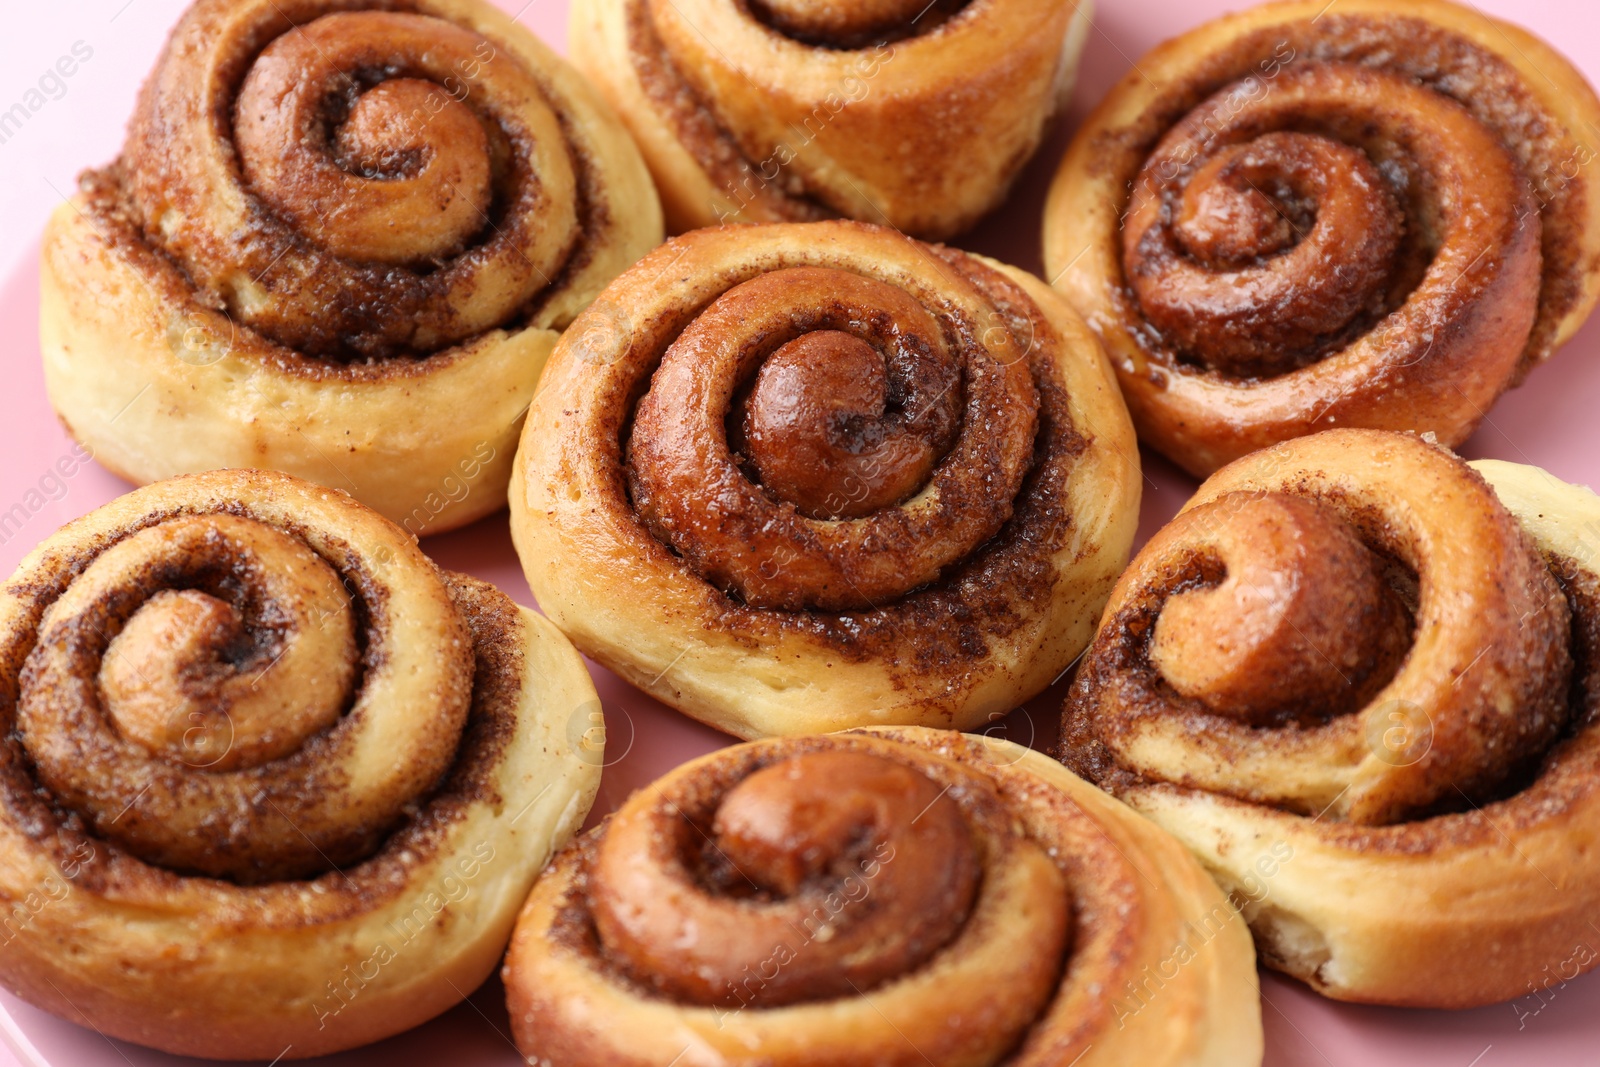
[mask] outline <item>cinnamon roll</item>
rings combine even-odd
[[[1149,1064],[1248,1067],[1261,1063],[1263,1041],[1252,951],[1239,913],[1175,840],[1035,752],[987,738],[914,727],[756,742],[725,749],[683,766],[631,797],[615,815],[560,854],[536,885],[517,924],[504,972],[514,1039],[528,1062],[550,1067],[873,1065],[877,1067]]]
[[[544,361],[565,326],[614,276],[661,240],[659,205],[639,153],[608,107],[570,67],[485,0],[199,0],[181,19],[140,96],[122,155],[111,167],[88,172],[46,229],[42,261],[41,344],[50,399],[69,431],[113,471],[137,484],[218,466],[280,469],[346,491],[416,534],[453,528],[502,507],[519,425]]]
[[[1117,85],[1078,132],[1051,189],[1044,220],[1047,274],[1100,335],[1116,368],[1141,438],[1197,476],[1275,442],[1338,426],[1432,433],[1449,447],[1466,440],[1497,397],[1577,332],[1600,291],[1600,203],[1591,166],[1600,150],[1600,101],[1569,61],[1529,33],[1447,0],[1338,0],[1267,4],[1211,22],[1158,47]]]
[[[513,540],[540,606],[584,652],[673,707],[739,737],[815,732],[866,724],[919,724],[961,728],[986,721],[1042,690],[1081,650],[1131,544],[1141,485],[1135,441],[1113,379],[1094,337],[1048,287],[1019,271],[863,223],[824,222],[712,228],[672,240],[625,273],[574,324],[554,353],[527,419],[511,490]]]
[[[569,13],[571,59],[606,94],[638,141],[662,196],[668,228],[675,233],[723,222],[811,221],[842,216],[889,225],[928,239],[953,236],[1000,203],[1018,172],[1039,146],[1047,120],[1070,93],[1093,11],[1089,0],[875,0],[865,3],[811,3],[789,0],[576,0]]]
[[[185,476],[140,489],[66,526],[30,554],[0,593],[0,983],[32,1004],[105,1034],[174,1053],[228,1059],[303,1058],[366,1044],[421,1023],[463,999],[494,969],[534,876],[582,822],[598,786],[601,740],[584,731],[596,698],[583,662],[554,628],[483,581],[436,569],[402,530],[341,493],[273,472],[227,471]]]
[[[1455,1009],[1519,997],[1594,933],[1590,923],[1600,905],[1600,859],[1588,845],[1600,831],[1600,498],[1531,467],[1490,460],[1469,465],[1415,436],[1336,429],[1257,453],[1220,470],[1142,551],[1120,581],[1066,703],[1061,752],[1068,766],[1127,802],[1188,844],[1227,890],[1259,876],[1251,857],[1269,843],[1280,850],[1265,891],[1245,906],[1263,961],[1340,1000]]]

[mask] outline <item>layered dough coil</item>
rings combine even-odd
[[[1093,5],[1039,0],[878,0],[866,3],[809,3],[793,0],[578,0],[568,16],[571,57],[615,106],[638,142],[660,190],[671,233],[725,222],[813,221],[839,215],[889,225],[923,238],[944,238],[963,230],[1001,201],[1019,170],[1038,147],[1046,121],[1071,92]]]
[[[108,468],[137,483],[218,467],[272,468],[343,489],[416,534],[450,529],[502,507],[521,417],[558,334],[614,276],[661,240],[659,206],[646,168],[622,125],[575,71],[485,0],[199,0],[181,19],[141,94],[120,160],[82,177],[79,190],[50,220],[43,247],[41,338],[49,397],[70,431]]]
[[[527,419],[511,492],[513,539],[541,608],[589,655],[675,708],[741,737],[813,732],[874,723],[967,727],[1009,710],[1046,686],[1081,650],[1130,546],[1139,495],[1138,460],[1131,427],[1095,338],[1048,288],[1021,272],[864,223],[827,222],[715,228],[672,240],[625,273],[576,321],[554,353]]]
[[[482,581],[436,569],[402,530],[341,493],[275,473],[229,470],[182,477],[140,489],[64,527],[28,556],[0,593],[0,982],[33,1005],[108,1035],[187,1056],[262,1060],[315,1056],[372,1042],[429,1020],[473,991],[497,964],[534,876],[583,821],[598,784],[601,740],[585,732],[597,699],[581,659],[553,627]]]
[[[1144,440],[1198,476],[1279,441],[1339,425],[1430,433],[1451,447],[1466,439],[1498,396],[1574,334],[1600,294],[1600,197],[1593,180],[1600,102],[1570,62],[1527,32],[1446,0],[1417,0],[1399,7],[1384,0],[1271,3],[1211,22],[1156,48],[1116,86],[1079,131],[1055,179],[1045,212],[1047,274],[1102,337]]]
[[[1219,471],[1137,557],[1117,587],[1066,704],[1061,751],[1067,765],[1120,797],[1187,843],[1228,890],[1250,881],[1263,887],[1246,909],[1264,961],[1341,1000],[1454,1009],[1524,996],[1589,941],[1600,896],[1600,862],[1591,846],[1600,824],[1600,498],[1531,467],[1495,461],[1468,464],[1420,438],[1378,431],[1339,429],[1256,453]],[[1251,866],[1263,850],[1275,853],[1270,870]]]
[[[685,765],[630,798],[617,813],[561,854],[538,882],[519,920],[504,972],[514,1038],[528,1062],[553,1067],[639,1067],[673,1062],[688,1067],[816,1067],[868,1063],[881,1067],[1145,1064],[1247,1067],[1262,1061],[1262,1035],[1252,950],[1239,913],[1177,842],[1041,755],[1007,742],[923,728],[899,728],[757,742],[726,749]]]

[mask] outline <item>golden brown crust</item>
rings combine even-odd
[[[1265,893],[1247,909],[1264,960],[1338,999],[1411,1006],[1466,1007],[1517,997],[1581,941],[1598,901],[1595,863],[1581,846],[1600,820],[1596,783],[1600,578],[1588,532],[1600,517],[1600,499],[1531,467],[1487,461],[1468,466],[1416,438],[1373,431],[1328,431],[1242,459],[1218,472],[1137,560],[1114,596],[1068,703],[1063,723],[1062,758],[1186,842],[1227,889],[1259,879],[1239,850],[1272,840],[1284,853]],[[1376,693],[1352,680],[1344,699],[1311,720],[1232,724],[1174,694],[1144,650],[1152,614],[1185,598],[1164,561],[1199,552],[1232,521],[1225,513],[1284,498],[1313,501],[1357,534],[1412,617],[1406,657]],[[1336,661],[1370,623],[1322,593],[1335,622],[1318,649]],[[1258,669],[1295,678],[1294,653],[1272,635]],[[1282,587],[1334,578],[1314,565],[1278,571]],[[1256,620],[1283,607],[1281,592],[1248,609]],[[1252,548],[1242,543],[1233,552],[1242,567]]]
[[[555,337],[607,281],[661,238],[659,212],[647,172],[625,131],[579,76],[520,27],[481,0],[198,2],[179,22],[141,97],[119,162],[85,176],[80,193],[51,220],[43,252],[41,337],[51,399],[71,431],[110,466],[138,482],[219,466],[274,467],[345,489],[415,532],[446,530],[499,507],[521,416]]]
[[[514,1033],[523,1054],[551,1066],[640,1067],[673,1059],[748,1065],[923,1064],[975,1067],[1062,1064],[1247,1065],[1260,1063],[1262,1042],[1249,941],[1233,907],[1171,838],[1041,756],[1005,742],[914,727],[758,742],[721,751],[684,766],[630,799],[617,815],[566,850],[539,881],[521,917],[504,973]],[[651,921],[689,923],[672,944],[692,954],[724,922],[744,931],[737,950],[763,957],[697,998],[674,986],[672,952],[642,971],[608,917],[640,896],[677,900]],[[966,915],[934,951],[867,973],[905,948],[898,938],[947,908]],[[983,873],[967,906],[959,895],[930,905],[925,898],[967,858]],[[860,969],[841,994],[819,988],[797,997],[784,971],[816,972],[818,981]],[[899,802],[883,808],[885,792],[929,795],[930,828]],[[614,837],[647,842],[629,864],[607,864]],[[762,826],[763,845],[753,849],[739,828]],[[847,761],[857,787],[829,779]],[[788,882],[785,870],[796,861],[808,865],[802,877]],[[973,1011],[973,989],[985,989],[985,1011]]]
[[[435,569],[402,531],[342,494],[271,472],[233,471],[188,476],[140,489],[69,525],[34,551],[0,591],[0,712],[7,740],[0,752],[0,982],[31,1003],[110,1035],[180,1054],[244,1059],[311,1056],[365,1044],[427,1020],[477,986],[499,958],[521,899],[544,861],[580,824],[597,787],[599,762],[569,727],[596,699],[581,660],[553,628],[484,582]],[[288,651],[338,634],[348,611],[359,659],[332,726],[312,724],[275,759],[258,750],[243,767],[222,760],[257,709],[217,676],[243,677],[253,700],[284,690],[308,701],[335,682]],[[167,634],[168,650],[131,647],[146,673],[204,683],[171,711],[161,755],[104,725],[124,720],[121,688],[95,695],[95,649],[129,639],[141,646],[153,630]],[[278,540],[316,558],[303,566],[333,571],[349,603],[329,606],[281,586],[296,559]],[[220,645],[206,615],[174,609],[176,595],[238,617]]]
[[[1153,50],[1107,97],[1078,133],[1056,177],[1045,213],[1047,273],[1105,341],[1143,439],[1197,475],[1281,440],[1340,425],[1434,433],[1448,446],[1465,440],[1497,396],[1577,331],[1600,293],[1600,205],[1586,166],[1599,152],[1600,101],[1568,61],[1526,32],[1448,0],[1419,0],[1399,10],[1381,0],[1267,3],[1206,24]]]
[[[1074,656],[1131,539],[1139,485],[1130,427],[1092,337],[1047,288],[1025,275],[864,224],[839,222],[711,229],[671,241],[623,276],[569,331],[530,410],[512,493],[513,537],[539,604],[582,649],[678,709],[741,736],[807,732],[871,722],[972,726],[1041,690]],[[742,466],[723,427],[760,362],[788,341],[820,331],[845,331],[879,351],[900,407],[825,421],[819,432],[897,441],[940,419],[943,385],[922,406],[903,407],[925,369],[940,381],[954,377],[953,443],[909,501],[856,519],[813,519]],[[867,490],[849,464],[821,472],[840,500],[855,500]],[[748,286],[765,295],[748,315],[726,316],[724,301],[741,302]],[[855,291],[894,296],[847,315]],[[904,354],[887,341],[897,323],[906,329]],[[684,481],[683,469],[711,471],[715,479]],[[695,363],[702,348],[727,362]]]
[[[883,223],[929,239],[958,233],[999,202],[1019,169],[1039,144],[1044,124],[1071,86],[1088,24],[1090,5],[1018,0],[989,0],[837,10],[808,5],[803,16],[774,5],[701,0],[686,4],[641,0],[584,0],[571,6],[569,34],[573,61],[600,86],[639,141],[663,197],[669,229],[676,233],[721,222],[812,221],[837,215]],[[987,150],[975,155],[962,150],[981,139]]]

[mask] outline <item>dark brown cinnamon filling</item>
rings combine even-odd
[[[750,14],[776,32],[805,44],[838,50],[855,50],[878,44],[889,43],[932,32],[962,12],[974,0],[747,0]]]
[[[689,152],[717,188],[767,218],[786,221],[814,221],[835,217],[837,213],[811,196],[794,170],[778,159],[751,162],[744,157],[736,139],[721,126],[712,111],[674,67],[650,15],[649,0],[626,0],[629,58],[644,93],[659,116],[671,126],[675,138]]]
[[[336,814],[350,788],[342,763],[348,756],[356,718],[348,715],[300,741],[292,752],[240,771],[137,751],[110,731],[95,702],[63,705],[64,691],[41,692],[39,658],[49,652],[30,640],[0,651],[0,724],[7,738],[0,746],[0,797],[10,820],[52,854],[80,887],[97,892],[201,875],[249,885],[310,879],[330,882],[327,908],[356,907],[399,891],[416,859],[437,848],[444,830],[473,804],[492,800],[500,755],[515,728],[523,681],[521,635],[514,604],[486,583],[446,574],[446,586],[472,637],[469,705],[464,726],[441,753],[445,771],[384,816],[356,815],[345,825],[324,826],[306,807]],[[276,648],[272,634],[282,605],[255,603],[250,563],[230,567],[224,555],[156,562],[144,587],[115,594],[69,638],[76,656],[102,650],[156,589],[202,589],[237,607],[250,629],[221,652],[238,660],[234,667],[272,669],[261,659]],[[383,663],[384,587],[350,551],[330,560],[351,594],[363,674]],[[17,591],[33,605],[35,623],[88,566],[114,544],[180,516],[154,514]],[[92,811],[44,782],[34,746],[44,742],[75,760],[67,795],[87,790],[96,798]],[[42,698],[59,712],[44,727],[83,729],[69,737],[16,730],[20,713],[35,717]],[[157,832],[164,817],[208,829],[189,836],[177,853]],[[119,797],[128,801],[107,820],[95,813]],[[283,849],[285,823],[305,852]],[[242,786],[249,807],[239,807],[230,783]]]
[[[1534,214],[1541,219],[1542,284],[1520,374],[1550,352],[1558,322],[1581,296],[1583,264],[1578,249],[1588,189],[1581,172],[1563,157],[1561,124],[1545,110],[1507,62],[1459,35],[1415,18],[1344,15],[1332,10],[1317,19],[1262,28],[1224,46],[1169,89],[1133,124],[1101,134],[1095,150],[1096,169],[1130,179],[1141,173],[1161,189],[1163,227],[1194,220],[1194,208],[1220,209],[1207,225],[1232,255],[1196,257],[1221,285],[1240,272],[1265,277],[1315,233],[1323,195],[1295,176],[1312,154],[1330,155],[1321,172],[1345,183],[1365,166],[1331,161],[1351,149],[1365,156],[1380,178],[1358,248],[1327,263],[1302,285],[1289,276],[1285,293],[1243,288],[1224,299],[1184,298],[1163,291],[1171,265],[1191,255],[1167,233],[1144,244],[1130,238],[1125,286],[1115,296],[1148,355],[1170,366],[1246,381],[1275,376],[1315,362],[1366,334],[1407,299],[1438,250],[1437,195],[1405,150],[1407,114],[1375,118],[1356,109],[1336,107],[1255,122],[1299,81],[1339,67],[1395,76],[1459,104],[1515,159],[1516,190],[1493,198],[1519,228]],[[1240,144],[1265,133],[1299,139],[1293,151],[1273,150],[1251,167],[1227,166]],[[1239,196],[1214,198],[1208,192],[1219,177],[1236,186],[1246,176],[1255,187]],[[1390,224],[1382,201],[1390,198],[1400,209],[1399,243],[1388,253]],[[1157,143],[1183,132],[1180,150],[1165,153]],[[1192,196],[1183,191],[1190,181],[1200,182]]]
[[[655,534],[680,552],[708,580],[759,607],[868,607],[924,584],[995,534],[1013,512],[1013,498],[1031,461],[1037,402],[1021,340],[1009,335],[978,341],[982,326],[951,310],[929,311],[896,286],[845,271],[806,267],[775,270],[737,285],[711,302],[667,349],[636,412],[627,459],[634,505]],[[882,376],[881,401],[898,400],[898,411],[855,403],[834,391],[843,377],[869,371]],[[724,435],[729,419],[743,422],[748,465],[777,477],[759,487],[746,478]],[[862,507],[922,490],[926,471],[931,495],[906,507]],[[753,378],[745,419],[739,421],[734,396]],[[864,509],[864,517],[836,523],[825,520]]]
[[[608,824],[589,875],[588,904],[604,951],[638,983],[683,1003],[770,1006],[853,995],[913,970],[950,941],[967,917],[977,890],[981,861],[967,825],[969,817],[992,823],[986,812],[996,798],[950,791],[911,768],[878,755],[841,750],[801,754],[769,764],[734,782],[717,775],[721,796],[667,796],[642,819],[619,815]],[[744,987],[749,976],[761,972],[776,951],[788,960],[753,988]]]
[[[703,586],[707,612],[720,633],[747,636],[753,647],[779,631],[798,631],[834,650],[846,660],[884,663],[895,679],[910,682],[930,672],[960,668],[960,685],[977,685],[994,669],[989,648],[1033,619],[1036,605],[1048,602],[1062,576],[1056,556],[1072,536],[1073,518],[1067,504],[1069,481],[1091,443],[1073,422],[1070,401],[1060,368],[1062,339],[1027,294],[998,272],[954,249],[928,246],[937,269],[958,275],[974,285],[993,306],[992,336],[1008,335],[1025,354],[1039,402],[1032,457],[1012,504],[1012,516],[991,538],[929,585],[864,610],[777,611],[753,606],[709,583]],[[611,393],[595,398],[596,409],[608,413],[598,432],[619,445],[611,496],[632,514],[624,453],[634,433],[633,411],[650,382],[654,363],[639,372],[614,380]],[[682,320],[669,324],[635,324],[653,350],[663,350],[682,328]],[[641,522],[641,534],[653,536]]]
[[[1571,560],[1546,555],[1555,600],[1541,603],[1538,610],[1558,620],[1557,638],[1543,647],[1531,669],[1543,688],[1516,705],[1527,734],[1508,742],[1502,759],[1487,772],[1451,782],[1434,803],[1386,826],[1342,822],[1323,813],[1292,811],[1315,817],[1326,838],[1356,850],[1423,854],[1451,842],[1502,840],[1505,825],[1523,826],[1547,817],[1596,786],[1589,779],[1600,766],[1600,748],[1590,730],[1600,712],[1600,578]],[[1172,684],[1153,654],[1165,612],[1187,597],[1213,595],[1224,572],[1216,561],[1192,556],[1167,571],[1107,620],[1085,656],[1064,709],[1057,755],[1072,771],[1116,794],[1160,783],[1159,779],[1123,764],[1110,745],[1129,723],[1096,711],[1096,695],[1113,692],[1118,707],[1155,709],[1203,732],[1219,713],[1209,693],[1187,695]],[[1321,703],[1315,690],[1303,701],[1295,695],[1307,672],[1290,660],[1262,660],[1252,681],[1272,693],[1278,713],[1255,722],[1259,728],[1245,743],[1268,751],[1278,744],[1275,731],[1307,729],[1360,710],[1399,666],[1382,620],[1354,603],[1368,578],[1355,578],[1357,589],[1338,581],[1315,594],[1328,599],[1319,607],[1343,633],[1316,654],[1338,661],[1341,648],[1379,647]],[[1407,647],[1412,639],[1418,577],[1381,549],[1381,527],[1363,524],[1359,530],[1384,596],[1404,606]],[[1322,559],[1311,570],[1325,583],[1345,567],[1340,561]],[[1273,634],[1279,644],[1301,649],[1307,635],[1303,632]],[[1542,626],[1542,619],[1523,619],[1525,625]],[[1228,645],[1226,631],[1214,640]]]
[[[458,309],[492,291],[504,308],[491,325],[518,329],[592,257],[592,242],[609,225],[608,209],[594,162],[570,139],[565,147],[577,179],[577,226],[552,259],[531,254],[549,193],[529,164],[535,141],[488,82],[503,70],[544,92],[563,128],[568,121],[557,98],[504,46],[440,20],[412,14],[417,4],[377,1],[331,15],[325,1],[278,5],[282,14],[221,44],[219,98],[208,102],[215,136],[227,139],[239,163],[248,221],[225,234],[204,232],[207,205],[167,170],[184,167],[177,128],[201,120],[183,113],[168,54],[144,95],[120,164],[85,177],[131,212],[138,236],[185,277],[197,303],[228,312],[231,328],[283,347],[313,376],[341,375],[344,365],[406,365],[469,341],[483,331],[478,320],[463,324]],[[310,48],[318,74],[307,83],[292,73],[305,64],[289,62],[292,104],[252,89],[297,49]],[[308,45],[327,17],[366,27]],[[421,52],[407,44],[406,34],[426,25],[438,28]],[[166,226],[173,213],[194,223],[174,234]]]

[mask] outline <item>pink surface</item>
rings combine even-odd
[[[0,144],[0,217],[7,219],[0,264],[16,268],[0,290],[0,348],[6,365],[0,398],[0,514],[20,503],[29,516],[19,528],[0,529],[0,574],[9,573],[29,548],[63,523],[125,492],[129,486],[89,462],[62,480],[53,473],[74,448],[48,409],[38,362],[36,239],[44,217],[79,169],[114,156],[138,84],[184,0],[101,0],[6,11],[13,30],[0,45],[0,111],[22,97],[41,71],[80,39],[90,43],[95,56],[21,131]],[[1289,981],[1267,975],[1262,990],[1269,1067],[1383,1065],[1477,1067],[1595,1063],[1600,1045],[1600,974],[1550,987],[1515,1003],[1462,1013],[1404,1011],[1336,1005]],[[1039,271],[1038,224],[1046,182],[1072,128],[1115,78],[1156,41],[1236,5],[1210,0],[1102,0],[1073,107],[1027,172],[1010,202],[959,244]],[[1569,481],[1600,485],[1600,453],[1591,442],[1600,390],[1600,324],[1597,319],[1522,388],[1502,399],[1465,452],[1541,465]],[[595,816],[668,768],[730,740],[667,710],[598,667],[591,667],[608,717],[608,764]],[[517,1064],[498,983],[492,980],[467,1003],[423,1028],[369,1049],[319,1062],[344,1065],[441,1063],[473,1067]],[[188,1062],[108,1040],[0,994],[1,1067],[90,1067],[119,1064],[153,1067]],[[1484,0],[1483,9],[1515,19],[1567,51],[1594,82],[1600,82],[1600,10],[1589,0],[1537,3]],[[423,546],[443,565],[485,577],[531,605],[501,513],[456,533],[426,540]],[[1141,537],[1159,527],[1192,491],[1195,482],[1148,454]],[[1052,691],[990,731],[1043,748],[1052,738],[1060,693]],[[547,41],[562,47],[565,0],[497,0]]]

